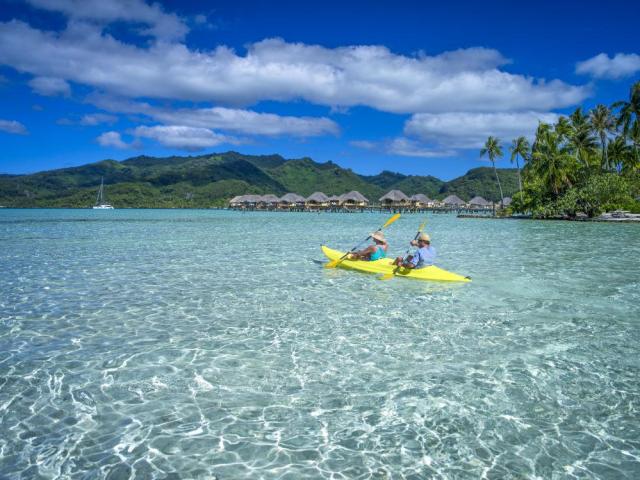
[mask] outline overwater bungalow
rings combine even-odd
[[[322,192],[315,192],[308,197],[305,202],[305,207],[308,209],[320,209],[327,208],[330,203],[329,197]]]
[[[230,209],[231,208],[237,208],[241,206],[244,195],[240,195],[232,198],[229,202]]]
[[[410,203],[410,199],[402,191],[398,190],[391,190],[383,196],[378,199],[383,207],[391,207],[389,208],[398,207],[407,207]]]
[[[455,195],[451,195],[447,197],[442,201],[442,202],[445,207],[450,208],[462,208],[466,206],[466,202],[459,198],[459,197]]]
[[[289,209],[299,207],[304,207],[305,202],[305,198],[295,193],[288,193],[279,199],[278,206],[280,208],[284,208]]]
[[[360,208],[367,207],[370,201],[365,197],[358,191],[351,191],[340,196],[340,205],[346,208]]]
[[[259,195],[251,194],[247,195],[243,195],[241,200],[240,203],[241,204],[243,208],[256,208],[261,198]]]
[[[268,209],[276,208],[280,200],[276,195],[272,194],[269,194],[261,196],[258,204],[259,208],[263,208]]]
[[[415,208],[426,208],[434,206],[435,202],[423,194],[415,194],[410,197],[410,204]]]
[[[469,201],[469,206],[474,209],[491,209],[492,207],[492,203],[480,196],[476,196]]]
[[[340,196],[334,195],[333,195],[329,197],[328,200],[330,207],[335,208],[339,206],[340,204]]]

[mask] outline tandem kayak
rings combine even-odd
[[[410,269],[402,268],[397,271],[395,276],[400,277],[404,277],[418,280],[435,281],[462,282],[471,282],[470,278],[450,272],[436,266],[430,266],[419,269]],[[374,261],[352,260],[346,259],[339,264],[339,267],[375,274],[392,274],[396,266],[392,265],[393,259],[389,258],[385,258]],[[323,253],[331,260],[339,260],[345,253],[325,246],[321,246]]]

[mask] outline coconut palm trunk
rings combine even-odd
[[[522,186],[521,171],[520,169],[518,155],[516,155],[516,163],[518,176],[519,190],[521,194],[522,192]]]
[[[502,207],[504,203],[504,198],[503,191],[501,187],[501,183],[498,175],[497,170],[494,159],[491,159],[493,166],[494,171],[498,185],[499,189],[501,202],[500,203]]]
[[[500,143],[499,139],[493,136],[489,136],[484,146],[480,151],[480,158],[487,154],[493,166],[500,193],[500,205],[503,206],[504,204],[504,197],[495,162],[496,157],[502,157],[503,153]]]

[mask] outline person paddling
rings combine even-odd
[[[402,267],[409,269],[418,269],[433,265],[436,258],[436,250],[431,244],[429,235],[425,233],[421,233],[417,238],[417,239],[410,242],[412,246],[417,246],[418,250],[412,255],[407,256],[406,259],[402,257],[397,257],[393,264]]]
[[[374,261],[386,257],[386,253],[388,248],[388,244],[382,231],[378,231],[371,234],[374,244],[362,250],[351,253],[350,260],[357,260]]]

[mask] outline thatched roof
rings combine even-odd
[[[464,205],[467,203],[455,195],[450,195],[443,200],[444,205]]]
[[[492,203],[479,196],[476,196],[470,200],[469,204],[473,205],[488,206]]]
[[[272,194],[268,194],[260,197],[260,201],[264,203],[278,203],[280,200],[276,195]]]
[[[510,197],[505,197],[502,202],[502,205],[505,206],[509,206],[512,202],[512,198]]]
[[[349,192],[344,194],[340,196],[340,201],[344,202],[348,201],[359,202],[364,202],[368,203],[370,201],[359,192],[357,191],[351,191]]]
[[[243,195],[240,201],[240,203],[246,203],[244,204],[252,203],[256,203],[260,202],[261,197],[258,195],[251,194],[249,195]]]
[[[340,196],[334,195],[333,195],[328,198],[329,201],[340,201]]]
[[[327,197],[324,193],[320,192],[314,192],[313,194],[309,196],[306,200],[307,202],[324,203],[329,201],[329,197]]]
[[[305,198],[295,193],[288,193],[281,197],[280,202],[285,203],[304,203],[305,199]]]
[[[406,202],[410,200],[402,191],[398,190],[391,190],[379,199],[380,202]]]
[[[229,202],[230,204],[234,204],[239,203],[242,201],[243,196],[234,196]]]
[[[427,195],[421,194],[414,194],[416,195],[412,195],[410,198],[411,201],[425,203],[425,204],[430,202],[433,201],[426,196]]]

